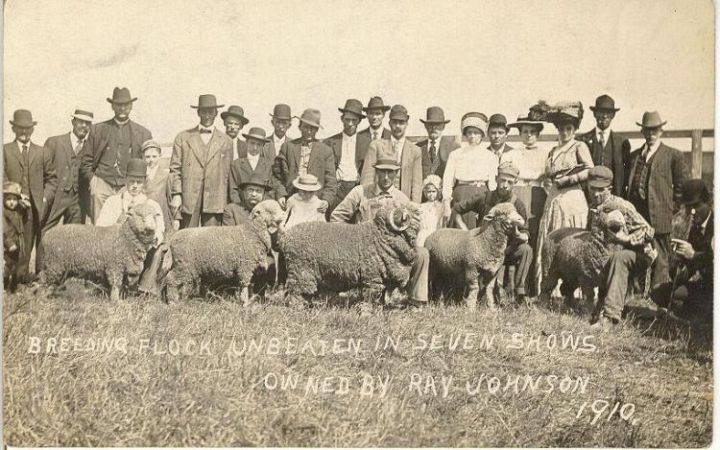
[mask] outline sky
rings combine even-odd
[[[410,111],[409,136],[424,133],[420,119],[428,106],[441,105],[450,121],[446,133],[458,134],[460,118],[467,111],[502,112],[512,121],[540,99],[553,103],[563,100],[581,100],[587,112],[580,129],[588,130],[595,124],[588,108],[601,93],[611,94],[620,109],[612,126],[617,130],[635,130],[644,110],[659,110],[669,129],[714,128],[714,8],[710,0],[543,0],[371,1],[348,0],[208,1],[6,0],[4,19],[4,141],[13,140],[7,120],[17,108],[31,109],[37,124],[33,142],[70,131],[70,115],[76,107],[93,111],[98,121],[113,116],[107,99],[115,86],[126,86],[136,98],[131,118],[149,128],[157,140],[170,143],[177,133],[198,123],[195,110],[190,108],[200,94],[213,93],[224,105],[237,104],[244,108],[251,125],[271,129],[269,114],[276,103],[290,103],[296,116],[309,106],[322,111],[321,139],[341,131],[338,108],[351,96],[366,103],[372,95],[381,95],[387,104],[401,103]],[[299,135],[295,121],[291,134]],[[216,125],[223,130],[219,115]]]

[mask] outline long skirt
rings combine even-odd
[[[451,206],[458,202],[460,202],[478,195],[484,196],[486,192],[488,192],[486,185],[479,186],[469,185],[456,185],[453,190],[452,197],[453,197]],[[462,215],[463,220],[469,229],[477,227],[478,221],[478,211],[470,211]],[[448,227],[457,228],[455,224],[455,212],[453,211],[450,217]]]
[[[560,228],[585,228],[587,224],[588,212],[588,205],[582,188],[578,185],[560,189],[553,185],[548,192],[542,217],[539,224],[536,244],[535,267],[536,265],[535,284],[536,292],[540,292],[543,271],[542,262],[542,247],[549,233]]]

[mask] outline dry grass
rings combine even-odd
[[[393,311],[362,318],[352,309],[328,307],[299,310],[269,303],[246,309],[223,297],[211,301],[196,299],[171,305],[134,297],[112,304],[99,294],[72,283],[68,289],[50,296],[44,289],[4,297],[4,410],[6,443],[16,446],[459,446],[588,446],[697,447],[710,445],[712,433],[712,336],[708,325],[689,328],[665,323],[627,321],[613,333],[593,333],[583,318],[530,307],[469,311],[454,307],[434,307],[417,312]],[[487,389],[469,396],[464,382],[484,376],[551,375],[590,378],[586,393],[489,393]],[[268,355],[252,351],[236,356],[226,353],[233,339],[239,346],[245,338],[298,338],[298,343],[347,338],[364,339],[360,352],[314,356],[310,354]],[[491,349],[424,350],[413,346],[421,333],[444,336],[471,333],[496,337]],[[127,339],[127,352],[66,348],[30,353],[32,336],[41,338],[44,347],[48,338]],[[564,331],[596,345],[597,352],[509,348],[513,332],[522,334],[525,345],[533,336],[543,344]],[[172,338],[181,343],[209,341],[209,355],[155,355],[152,350],[138,352],[141,339],[149,339],[165,349]],[[599,399],[636,405],[635,413],[628,421],[607,413],[593,425],[591,411],[576,417],[582,404]],[[305,392],[307,377],[346,377],[350,384],[347,394]],[[298,390],[267,390],[262,379],[269,373],[300,376]],[[393,377],[386,395],[361,395],[360,388],[364,376]],[[436,377],[438,396],[410,391],[408,383],[413,374]],[[373,349],[375,339],[391,336],[399,341],[398,349]],[[452,375],[454,383],[444,398],[439,377]],[[327,388],[338,388],[337,379],[332,379]]]

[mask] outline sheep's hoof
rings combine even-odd
[[[465,305],[468,309],[475,310],[477,307],[477,299],[473,298],[467,298],[463,300]]]

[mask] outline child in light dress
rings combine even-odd
[[[326,221],[324,213],[319,210],[323,203],[315,194],[321,187],[316,176],[309,174],[299,176],[293,181],[293,185],[299,190],[288,199],[286,205],[286,220],[284,226],[286,231],[298,224],[306,222],[322,222]]]
[[[416,241],[418,246],[422,247],[426,238],[436,230],[444,226],[443,209],[443,205],[441,196],[442,180],[438,175],[430,174],[423,180],[422,189],[424,202],[420,205],[421,217],[421,226]]]

